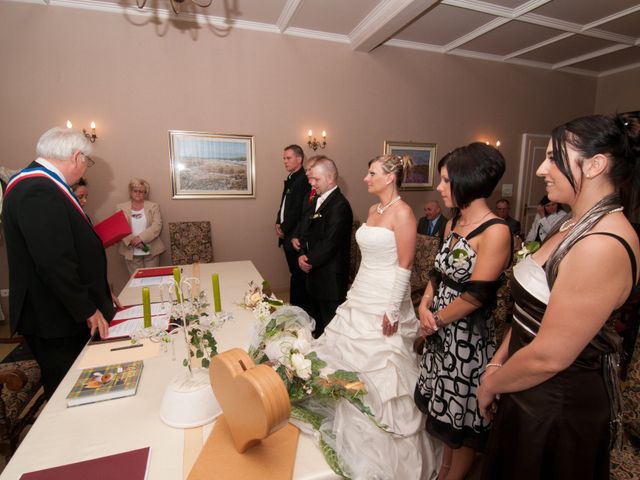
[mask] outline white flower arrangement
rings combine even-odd
[[[451,252],[452,262],[453,266],[457,268],[464,267],[467,262],[469,255],[467,251],[463,249],[457,248],[459,249],[455,249]]]
[[[530,241],[523,245],[521,249],[516,252],[516,257],[518,262],[521,261],[528,256],[536,252],[541,246],[540,242],[536,241]]]

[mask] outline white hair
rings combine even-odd
[[[79,150],[85,155],[89,155],[92,151],[92,145],[82,132],[72,129],[61,127],[54,127],[45,132],[37,142],[36,153],[41,158],[63,161],[67,160],[73,153]]]

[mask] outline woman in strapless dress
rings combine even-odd
[[[415,251],[416,221],[412,209],[397,195],[406,159],[391,154],[372,159],[364,180],[370,193],[378,197],[380,201],[371,207],[366,221],[355,234],[362,254],[360,268],[344,302],[313,348],[330,367],[356,371],[365,382],[368,393],[364,401],[373,414],[377,425],[346,401],[339,402],[333,427],[338,455],[345,464],[345,473],[352,478],[401,479],[430,479],[435,477],[439,451],[425,435],[423,414],[413,404],[413,389],[418,377],[417,358],[411,347],[420,327],[410,299],[409,277]]]

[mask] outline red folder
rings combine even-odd
[[[19,480],[84,480],[93,478],[103,480],[145,480],[150,453],[150,447],[139,449],[70,464],[40,470],[23,474]]]
[[[131,227],[123,211],[119,209],[116,213],[94,226],[94,229],[102,241],[104,247],[107,248],[117,243],[132,232]]]
[[[135,273],[134,278],[142,278],[158,276],[168,276],[173,274],[174,267],[157,267],[159,268],[154,268],[140,269]]]

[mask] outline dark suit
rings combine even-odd
[[[512,235],[516,235],[521,236],[521,223],[517,220],[510,216],[508,216],[505,219],[510,229]]]
[[[291,244],[291,239],[302,214],[303,202],[308,200],[309,193],[311,188],[307,179],[304,168],[300,168],[284,181],[284,186],[279,208],[277,213],[276,224],[280,224],[280,227],[285,235],[284,239],[279,239],[279,246],[283,246],[284,252],[291,275],[290,284],[290,304],[305,308],[306,303],[305,296],[305,284],[306,274],[299,268],[298,261],[298,253],[293,248]],[[283,220],[281,221],[281,210],[283,201],[286,197]]]
[[[101,241],[90,224],[55,183],[46,178],[38,177],[21,180],[6,193],[3,208],[3,224],[5,229],[10,281],[10,312],[12,332],[24,335],[41,369],[45,394],[49,398],[70,367],[89,337],[88,319],[98,308],[108,322],[114,316],[114,309],[108,284],[106,255]],[[29,167],[40,167],[34,161]]]
[[[323,333],[325,327],[332,319],[338,306],[345,300],[347,291],[350,248],[350,240],[353,218],[352,210],[348,201],[337,187],[323,202],[315,213],[313,208],[307,210],[309,218],[305,230],[301,233],[302,253],[307,255],[308,263],[313,266],[307,276],[307,295],[309,302],[309,312],[316,322],[316,328],[313,335],[317,337]]]
[[[446,225],[448,219],[441,214],[436,218],[436,223],[432,232],[429,232],[429,225],[430,221],[426,217],[422,217],[419,221],[417,229],[417,233],[425,235],[429,235],[443,239]]]

